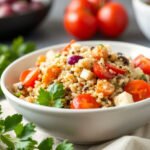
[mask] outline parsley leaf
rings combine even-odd
[[[14,150],[15,148],[15,143],[13,138],[8,134],[4,134],[0,136],[1,139],[3,143],[7,145],[7,146],[10,150]]]
[[[52,150],[52,149],[54,142],[53,138],[47,138],[41,142],[38,147],[39,149],[40,150]]]
[[[39,94],[37,100],[38,104],[48,106],[50,105],[50,96],[49,92],[48,92],[45,90],[41,88],[39,91]]]
[[[64,107],[63,106],[64,101],[65,103],[65,99],[58,99],[54,101],[53,107],[60,108]]]
[[[15,145],[15,150],[34,150],[36,146],[37,142],[38,141],[36,141],[31,138],[27,140],[19,140],[19,138]]]
[[[48,87],[48,90],[50,94],[52,100],[56,100],[64,97],[65,93],[64,87],[62,83],[55,83],[51,85]]]
[[[22,115],[18,114],[14,114],[16,115],[9,116],[5,119],[4,123],[5,127],[5,131],[9,131],[15,128],[22,120]]]
[[[17,136],[18,137],[24,140],[28,139],[28,138],[32,137],[32,136],[35,131],[35,125],[32,123],[28,123],[24,126],[21,124],[18,125],[15,129],[16,130],[14,130]]]
[[[72,143],[67,142],[67,140],[64,141],[57,146],[56,149],[57,150],[74,150],[73,145]]]
[[[32,136],[35,131],[35,125],[32,123],[28,123],[24,125],[22,122],[22,115],[16,114],[12,115],[5,118],[0,118],[0,145],[1,143],[0,147],[3,146],[8,149],[6,150],[74,150],[73,145],[70,143],[66,141],[62,141],[64,142],[58,144],[55,149],[54,148],[54,142],[53,138],[49,137],[45,139],[44,139],[38,144],[39,143],[35,140],[34,140]],[[1,105],[0,107],[0,113],[1,111]],[[13,133],[15,134],[10,134]]]
[[[64,87],[62,83],[55,83],[53,84],[48,87],[48,91],[45,90],[41,88],[39,91],[39,94],[37,99],[37,103],[41,105],[50,106],[60,108],[62,108],[65,101],[64,96],[65,96],[65,92]]]
[[[25,42],[23,38],[24,37],[19,37],[15,39],[14,39],[11,45],[10,46],[2,44],[0,44],[0,77],[6,67],[10,64],[16,59],[23,55],[28,53],[31,52],[36,49],[36,47],[34,43],[32,42]],[[1,90],[1,87],[0,89],[0,96],[4,95],[3,94]]]

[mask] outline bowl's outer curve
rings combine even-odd
[[[19,99],[14,96],[10,93],[13,83],[18,82],[18,77],[22,70],[32,67],[38,55],[44,54],[49,50],[60,50],[65,44],[61,45],[58,45],[51,47],[46,48],[27,55],[19,59],[10,65],[4,72],[1,79],[1,83],[2,89],[6,97],[15,109],[20,113],[27,119],[35,123],[42,128],[56,137],[67,139],[75,143],[88,144],[112,139],[122,135],[130,133],[135,129],[147,123],[150,119],[150,99],[139,102],[125,106],[119,107],[115,107],[102,109],[76,110],[64,109],[52,108],[29,103]],[[114,51],[123,53],[134,58],[139,54],[143,54],[150,57],[150,52],[149,54],[150,49],[145,47],[133,44],[119,42],[101,41],[96,41],[92,42],[81,42],[81,44],[86,45],[94,45],[102,43],[110,45]]]

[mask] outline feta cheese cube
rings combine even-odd
[[[114,102],[116,106],[121,106],[126,105],[132,103],[134,103],[132,95],[126,92],[124,92],[120,94],[114,98]]]
[[[47,52],[46,55],[46,60],[49,61],[50,61],[55,57],[56,53],[55,51],[51,50]]]
[[[80,77],[86,80],[88,80],[92,79],[94,75],[90,70],[84,69],[83,69],[80,75]]]

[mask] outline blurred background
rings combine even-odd
[[[29,34],[25,36],[25,40],[27,40],[34,41],[37,45],[38,48],[40,48],[48,46],[55,44],[66,42],[68,42],[72,39],[77,39],[72,36],[73,35],[68,34],[64,28],[63,23],[64,12],[67,5],[69,4],[70,0],[53,0],[53,3],[51,8],[46,18],[45,19],[36,30],[33,31]],[[132,1],[130,0],[117,0],[115,1],[121,2],[126,9],[129,19],[129,23],[125,31],[122,35],[117,38],[112,38],[114,39],[103,37],[99,34],[91,38],[87,39],[88,40],[115,40],[128,42],[141,44],[143,45],[150,46],[150,44],[149,42],[144,36],[140,30],[138,26],[136,21],[134,11],[133,13]],[[14,38],[3,38],[3,35],[0,39],[0,43],[8,43]],[[22,16],[22,21],[21,18],[17,19],[16,23],[18,22],[22,22],[25,18],[26,17]],[[34,16],[32,19],[36,18],[38,18]],[[1,21],[0,23],[0,27],[2,25]],[[52,0],[47,0],[47,2],[51,1]],[[6,30],[5,33],[9,34]],[[24,23],[28,21],[28,20],[24,22]],[[0,0],[0,1],[4,1],[2,0]],[[23,31],[26,32],[26,31],[27,30]],[[17,34],[20,35],[22,34]]]

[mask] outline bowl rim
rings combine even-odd
[[[35,51],[25,55],[16,60],[7,67],[2,74],[0,83],[1,85],[2,90],[7,100],[7,98],[16,103],[24,107],[36,110],[38,111],[60,113],[79,113],[104,112],[114,111],[118,110],[127,109],[132,109],[136,107],[138,107],[137,108],[142,106],[147,105],[148,101],[150,104],[150,98],[145,99],[145,100],[130,104],[122,106],[113,107],[105,108],[84,109],[76,109],[58,108],[45,106],[32,103],[25,101],[13,95],[6,87],[5,83],[5,79],[7,75],[7,73],[11,68],[11,67],[16,65],[16,64],[24,59],[25,59],[34,54],[39,54],[44,51],[52,50],[60,47],[60,48],[65,46],[69,43],[66,43],[62,44],[58,44],[46,47],[46,48],[39,49]],[[99,43],[110,44],[110,45],[113,44],[121,45],[125,44],[127,47],[127,45],[130,47],[140,47],[145,49],[149,49],[150,48],[137,44],[135,44],[126,42],[114,41],[109,41],[102,40],[98,41],[81,41],[83,42],[77,41],[77,43],[84,44],[88,45],[88,43],[95,44]]]
[[[135,5],[136,3],[140,5],[138,6],[140,6],[144,9],[150,10],[150,5],[146,4],[143,0],[132,0],[132,1]]]

